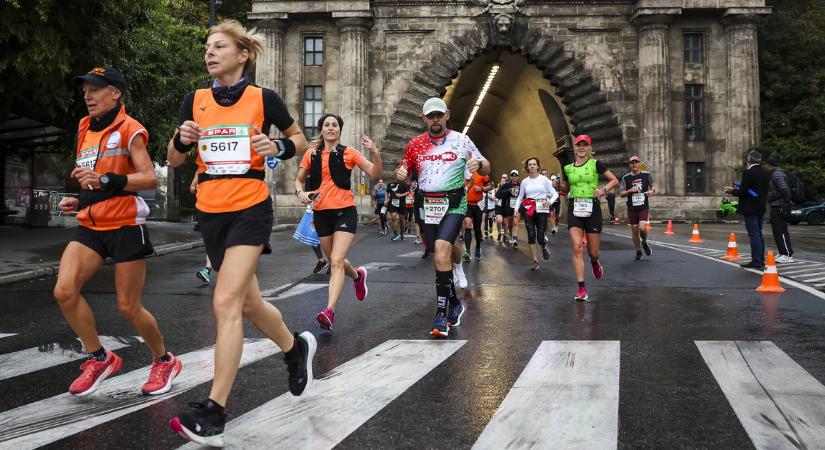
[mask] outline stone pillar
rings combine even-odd
[[[672,128],[671,117],[669,55],[668,43],[669,25],[673,19],[667,15],[651,15],[637,17],[633,23],[638,27],[639,55],[638,65],[639,69],[639,101],[641,117],[640,141],[639,155],[650,167],[657,185],[657,194],[674,195],[673,164],[674,153],[671,132]]]
[[[340,114],[345,123],[341,139],[342,144],[360,149],[360,133],[369,133],[368,69],[369,61],[368,57],[369,31],[373,20],[369,17],[342,17],[335,20],[340,33],[340,63],[342,68],[340,86]],[[368,183],[358,168],[352,171],[354,177],[353,188],[358,195],[359,183]]]
[[[727,55],[727,112],[726,141],[727,179],[739,178],[729,168],[745,163],[745,155],[750,148],[759,143],[761,130],[760,117],[760,98],[757,32],[756,24],[760,18],[755,15],[736,15],[727,17],[723,20]]]

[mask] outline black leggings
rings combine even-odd
[[[534,212],[532,216],[528,216],[524,213],[521,214],[527,231],[528,239],[528,244],[533,245],[538,240],[539,245],[543,247],[546,243],[545,237],[548,218],[548,213],[542,213]]]
[[[473,229],[465,229],[464,234],[464,242],[466,250],[469,251],[471,247],[472,233],[474,231],[477,247],[481,245],[482,239],[482,232],[481,228],[482,218],[482,211],[478,205],[468,204],[468,207],[466,217],[470,217],[472,219]]]
[[[376,204],[375,213],[376,214],[378,215],[379,219],[379,225],[381,230],[385,229],[387,226],[387,219],[386,212],[382,213],[381,211],[385,205],[382,203],[379,204]]]

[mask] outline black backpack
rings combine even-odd
[[[795,174],[791,172],[786,172],[788,180],[788,186],[790,191],[791,199],[794,204],[800,205],[804,203],[805,199],[805,191],[804,184],[800,178]]]

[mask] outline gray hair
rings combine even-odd
[[[748,161],[750,162],[757,163],[761,163],[762,159],[761,153],[757,151],[750,151],[748,155]]]

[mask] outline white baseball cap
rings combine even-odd
[[[518,170],[514,169],[510,171],[510,175],[512,176],[513,175],[518,176],[519,174]]]
[[[426,100],[423,106],[423,114],[427,115],[433,112],[440,112],[445,113],[448,109],[446,103],[442,99],[437,97],[433,97]]]

